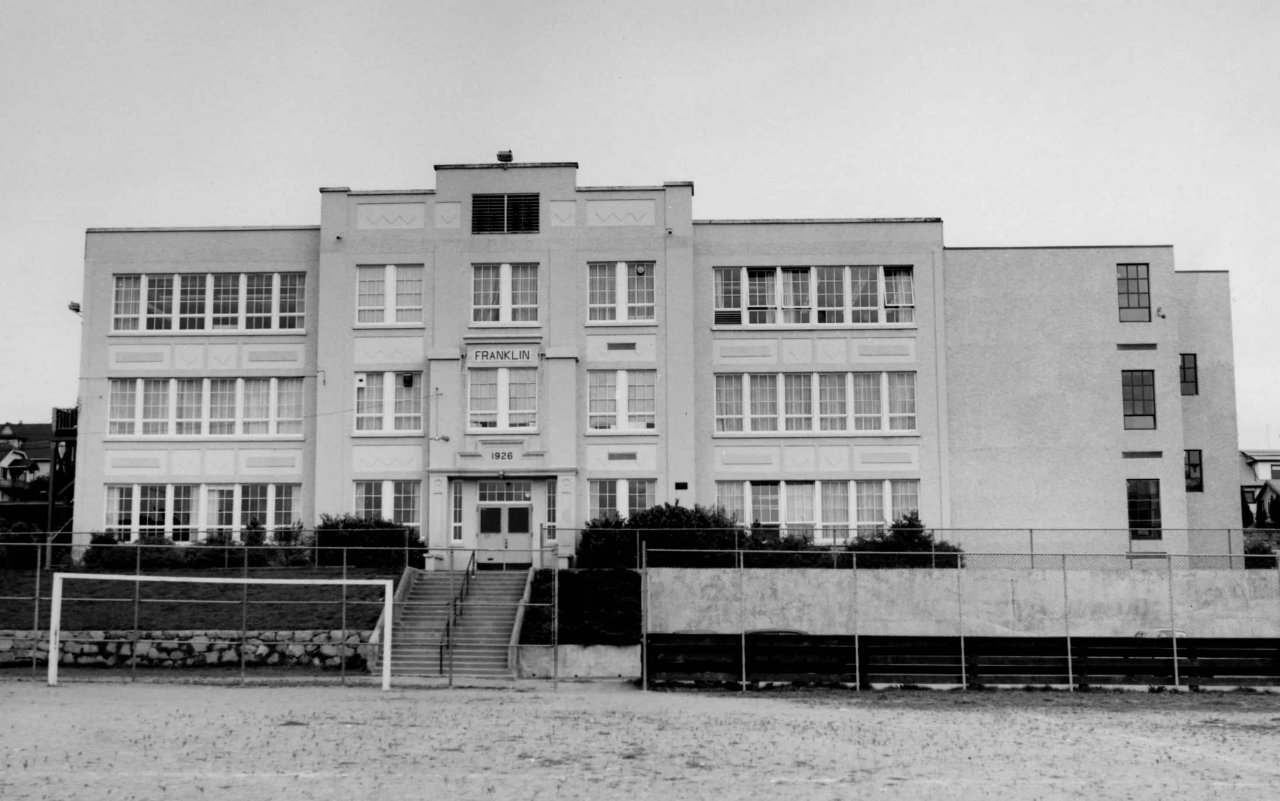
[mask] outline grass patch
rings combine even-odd
[[[143,583],[138,586],[137,628],[141,630],[225,630],[229,629],[276,630],[338,629],[343,627],[343,588],[339,586],[206,584],[200,583]],[[64,584],[63,630],[132,630],[135,626],[134,583],[114,581],[75,580]],[[0,570],[0,629],[32,629],[36,575],[33,571]],[[371,629],[382,610],[382,589],[378,587],[346,587],[345,592],[346,629]],[[251,578],[329,579],[343,578],[341,568],[306,568],[297,569],[277,568],[250,571]],[[40,575],[40,629],[47,629],[50,617],[51,574]],[[399,579],[400,572],[381,568],[347,569],[348,579]],[[200,571],[199,577],[243,577],[243,569]],[[191,576],[187,571],[156,571],[155,575]]]

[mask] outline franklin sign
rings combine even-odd
[[[473,346],[468,349],[467,358],[469,363],[476,364],[535,364],[538,359],[538,352],[536,348],[531,346]]]

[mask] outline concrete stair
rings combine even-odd
[[[459,676],[511,677],[512,669],[508,662],[508,651],[519,603],[522,598],[528,571],[480,571],[472,575],[469,591],[456,621],[452,639],[452,655],[446,651],[443,674],[440,668],[440,642],[449,613],[449,602],[461,586],[462,572],[453,574],[437,572],[420,574],[397,617],[398,626],[393,641],[392,674],[411,676],[439,676],[451,672]]]

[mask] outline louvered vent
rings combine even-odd
[[[742,321],[741,310],[718,310],[714,311],[714,323],[717,325],[741,325]]]
[[[473,195],[472,204],[472,234],[523,233],[537,233],[539,229],[539,195],[535,193],[521,193],[519,194],[481,194]]]

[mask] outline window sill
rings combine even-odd
[[[659,323],[655,320],[589,320],[585,322],[585,326],[591,328],[622,327],[658,327]]]
[[[274,435],[266,434],[210,435],[173,435],[109,434],[103,437],[103,442],[145,442],[152,443],[167,442],[171,443],[182,442],[250,442],[262,441],[281,442],[300,442],[305,440],[305,434],[280,434]]]
[[[838,331],[861,330],[871,331],[886,330],[916,330],[920,327],[917,323],[842,324],[787,324],[778,323],[774,324],[746,324],[732,325],[714,324],[710,327],[712,331],[755,331],[760,330],[777,331],[781,330],[792,331]]]
[[[372,330],[421,329],[425,328],[425,323],[420,321],[418,322],[367,323],[357,322],[353,324],[353,330]]]
[[[590,437],[612,437],[616,436],[627,437],[660,436],[660,432],[656,429],[589,429],[584,432],[584,435]]]
[[[812,438],[829,439],[843,439],[854,438],[858,439],[877,438],[912,438],[921,436],[920,431],[860,431],[856,432],[838,431],[756,431],[713,432],[713,438],[734,439],[764,438],[777,439]]]
[[[541,321],[503,322],[477,322],[473,321],[469,323],[468,328],[473,329],[531,329],[543,327]]]
[[[539,431],[535,428],[498,428],[469,428],[465,429],[465,434],[469,436],[488,436],[492,435],[511,436],[538,435]]]
[[[386,431],[380,431],[361,430],[352,432],[352,436],[356,438],[420,438],[424,436],[424,431],[420,430]]]
[[[142,330],[122,331],[112,330],[107,335],[111,337],[141,337],[146,338],[179,336],[183,337],[198,336],[209,336],[218,337],[247,335],[251,336],[272,335],[295,336],[306,336],[306,329],[181,329],[168,329],[166,330]]]

